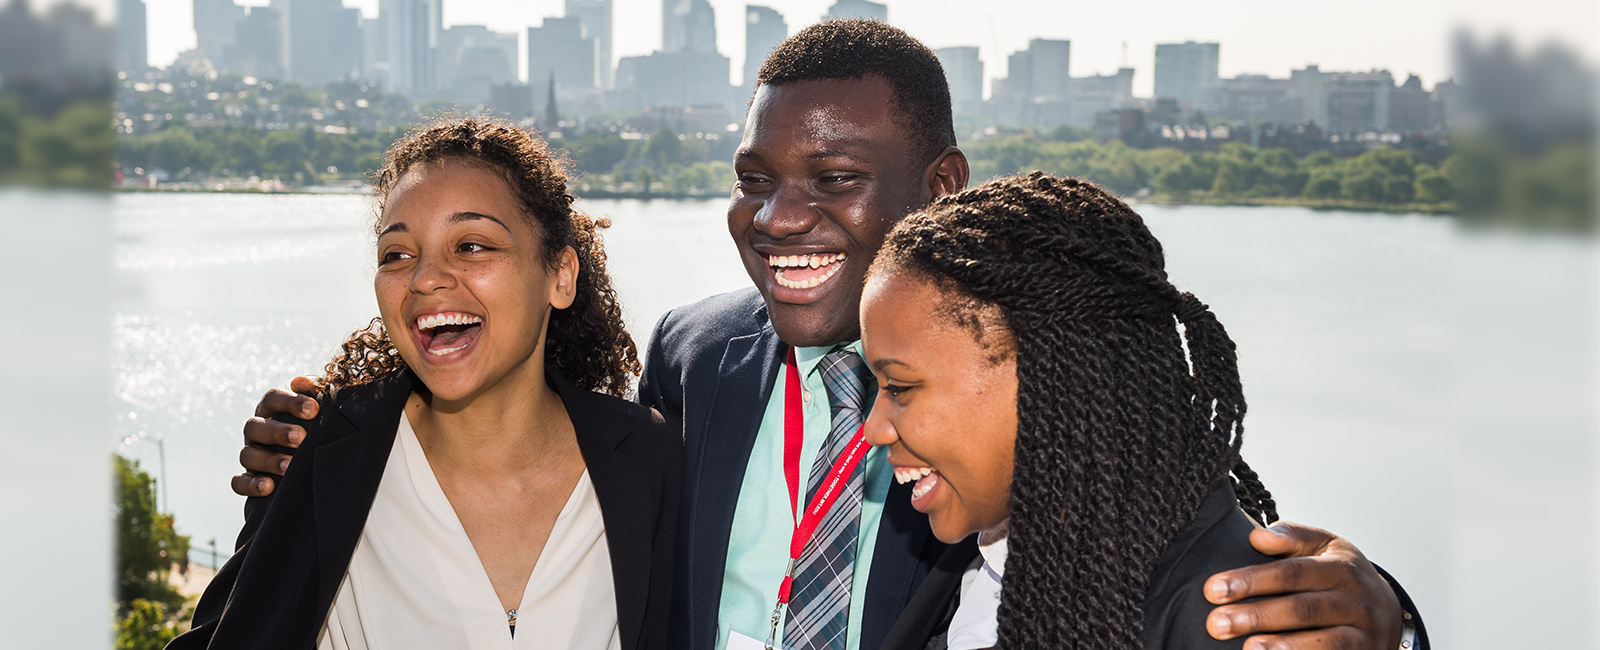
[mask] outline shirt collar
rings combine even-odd
[[[992,529],[980,532],[978,539],[979,551],[988,567],[998,576],[1003,576],[1004,566],[1008,553],[1009,519]]]
[[[861,356],[862,352],[861,342],[857,340],[846,343],[823,346],[801,347],[795,348],[795,357],[802,377],[808,376],[817,369],[823,357],[830,352],[841,347],[851,350]]]

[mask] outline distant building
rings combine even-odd
[[[1389,131],[1390,102],[1395,86],[1392,74],[1385,69],[1364,73],[1336,73],[1322,84],[1323,102],[1318,111],[1321,119],[1315,120],[1330,135]]]
[[[597,84],[601,89],[611,88],[613,84],[614,67],[613,56],[613,0],[565,0],[565,16],[578,18],[583,26],[585,36],[594,40],[596,53],[594,67],[597,73]]]
[[[1217,117],[1240,123],[1294,124],[1301,122],[1302,110],[1301,97],[1296,94],[1292,79],[1272,79],[1264,75],[1240,75],[1234,78],[1214,80],[1201,85],[1199,98],[1194,107],[1208,117]]]
[[[278,12],[280,20],[280,63],[284,81],[292,81],[307,85],[322,85],[338,77],[330,62],[329,18],[331,9],[338,6],[335,0],[273,0],[270,5]]]
[[[388,68],[388,35],[385,17],[381,12],[377,17],[363,20],[361,24],[362,34],[363,61],[362,75],[364,79],[388,81],[389,77]]]
[[[838,0],[829,10],[824,19],[862,18],[887,23],[887,5],[865,0]]]
[[[280,32],[281,22],[277,10],[266,6],[254,6],[249,8],[247,15],[236,27],[235,43],[229,57],[228,69],[242,75],[274,80],[282,79],[282,72],[279,64],[281,44]]]
[[[707,0],[663,0],[662,27],[662,50],[666,52],[677,52],[682,51],[716,53],[716,33],[714,11]]]
[[[494,86],[515,83],[517,79],[518,40],[516,33],[496,33],[481,25],[457,25],[441,30],[437,52],[439,59],[436,64],[438,73],[437,88],[442,94],[466,106],[491,102],[491,91]]]
[[[1324,84],[1332,77],[1332,73],[1325,73],[1316,65],[1309,65],[1302,69],[1290,71],[1290,83],[1293,93],[1298,97],[1301,105],[1301,112],[1298,121],[1302,123],[1314,123],[1325,127],[1327,123],[1324,109]]]
[[[491,86],[489,107],[495,111],[504,113],[515,119],[527,118],[533,116],[533,93],[530,85],[518,83],[512,83]]]
[[[730,101],[731,88],[728,83],[730,62],[728,58],[714,52],[675,51],[671,52],[656,52],[646,56],[623,57],[619,63],[616,78],[617,109],[634,110],[647,107],[664,106],[684,107],[702,105],[727,105]]]
[[[1120,68],[1115,74],[1071,78],[1068,88],[1066,110],[1063,121],[1056,123],[1079,127],[1096,126],[1098,114],[1132,107],[1134,101],[1132,92],[1134,68]]]
[[[983,93],[984,67],[977,47],[961,46],[942,48],[935,50],[945,74],[950,89],[953,109],[958,113],[975,113],[982,109]]]
[[[753,90],[756,77],[768,54],[787,38],[788,34],[787,26],[781,14],[777,11],[768,7],[753,5],[746,5],[746,39],[744,67],[742,84],[745,88]]]
[[[1434,119],[1434,96],[1423,87],[1421,79],[1412,73],[1405,82],[1390,93],[1388,128],[1393,131],[1405,133],[1433,130],[1437,125]]]
[[[430,97],[436,90],[436,50],[441,29],[441,0],[380,0],[380,13],[384,18],[386,36],[388,75],[387,88],[392,92],[415,97]]]
[[[596,62],[596,44],[594,39],[585,36],[584,27],[579,17],[545,17],[542,27],[529,27],[528,32],[528,77],[530,85],[541,85],[553,75],[556,84],[564,90],[594,89],[597,85]],[[541,93],[537,98],[539,106],[544,106],[544,98]]]
[[[1192,107],[1199,103],[1204,85],[1219,80],[1219,44],[1188,42],[1156,45],[1154,68],[1154,94],[1157,99],[1168,98],[1177,100],[1181,106]]]
[[[117,7],[115,63],[117,69],[133,74],[141,73],[148,69],[148,34],[145,2],[141,0],[118,0]],[[24,2],[13,2],[6,11],[27,13],[28,9]]]
[[[364,19],[359,8],[342,6],[336,3],[327,11],[327,47],[328,59],[325,72],[329,76],[328,80],[365,78],[365,64]]]
[[[230,0],[193,0],[193,20],[197,49],[216,66],[225,66],[231,50],[235,44],[239,23],[243,21],[246,15],[246,9]]]
[[[1050,126],[1065,124],[1070,120],[1068,100],[1069,89],[1072,82],[1069,71],[1070,61],[1070,40],[1031,39],[1028,48],[1011,54],[1008,58],[1008,76],[1002,80],[997,79],[991,96],[996,106],[995,118],[1002,123]]]

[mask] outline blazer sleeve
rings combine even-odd
[[[683,411],[681,400],[681,388],[679,378],[673,377],[666,356],[668,324],[675,319],[676,308],[663,315],[654,327],[649,341],[641,375],[637,399],[640,404],[657,410],[670,422],[681,422]]]
[[[1402,612],[1406,622],[1414,627],[1415,634],[1413,643],[1404,650],[1429,650],[1431,647],[1422,617],[1419,610],[1397,579],[1375,563],[1373,563],[1373,567],[1392,588],[1401,606]]]
[[[255,533],[266,514],[271,497],[254,497],[247,500],[245,508],[246,522],[240,533],[234,554],[218,571],[201,595],[193,613],[190,630],[175,638],[166,646],[166,650],[201,650],[208,648],[232,594]]]

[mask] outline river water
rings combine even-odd
[[[1249,405],[1246,455],[1276,495],[1283,517],[1337,531],[1399,577],[1422,608],[1438,648],[1501,648],[1536,639],[1544,647],[1595,647],[1600,564],[1594,558],[1597,502],[1595,246],[1586,240],[1464,233],[1442,218],[1269,208],[1140,206],[1140,211],[1166,247],[1172,281],[1207,301],[1237,342]],[[344,335],[374,316],[369,200],[354,196],[171,194],[126,194],[115,197],[112,322],[115,446],[156,474],[165,451],[165,502],[203,560],[213,539],[227,550],[241,522],[241,499],[230,492],[243,422],[264,390],[320,369]],[[723,201],[587,201],[585,209],[614,220],[607,237],[610,265],[632,331],[642,347],[655,320],[665,309],[749,284],[723,226]]]

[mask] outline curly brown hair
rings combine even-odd
[[[593,219],[571,207],[576,197],[568,193],[565,166],[541,139],[509,122],[490,117],[438,118],[411,131],[389,146],[383,168],[371,174],[379,215],[373,226],[375,234],[391,192],[404,174],[415,166],[445,160],[465,161],[496,171],[508,182],[528,221],[544,235],[540,254],[547,266],[554,269],[564,248],[572,247],[579,261],[576,296],[570,308],[553,311],[547,326],[546,361],[579,388],[624,397],[641,368],[635,343],[626,328],[616,294],[606,270],[606,256],[598,231],[610,226],[608,219]],[[323,392],[369,382],[406,366],[387,336],[381,318],[374,318],[368,326],[349,335],[317,384]]]

